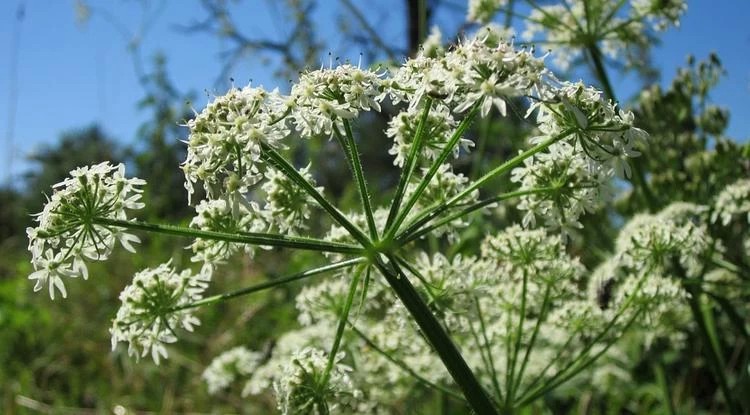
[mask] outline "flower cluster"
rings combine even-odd
[[[467,20],[473,22],[487,23],[492,19],[499,9],[503,7],[507,4],[507,0],[470,0],[468,5]]]
[[[329,69],[323,69],[303,73],[298,82],[293,86],[289,99],[293,104],[293,110],[291,114],[295,128],[304,137],[308,138],[320,135],[332,136],[335,127],[342,132],[342,127],[337,121],[356,118],[360,111],[381,110],[380,102],[385,96],[382,92],[381,75],[372,71],[361,69],[350,64],[345,64]]]
[[[236,198],[247,192],[249,188],[261,179],[263,166],[260,156],[262,145],[273,147],[281,147],[281,141],[289,132],[284,123],[277,122],[285,111],[285,105],[278,93],[248,86],[241,89],[233,88],[225,95],[218,97],[193,119],[188,122],[190,132],[187,157],[182,166],[186,179],[185,184],[189,199],[194,192],[194,184],[201,180],[208,198],[213,199],[230,196]]]
[[[344,357],[343,352],[336,356],[333,367],[327,373],[328,358],[323,351],[311,348],[305,348],[296,353],[282,369],[281,374],[274,384],[279,409],[282,414],[317,413],[330,413],[334,414],[351,413],[353,405],[362,393],[354,389],[348,373],[353,370],[341,362]]]
[[[446,52],[443,56],[432,58],[422,55],[408,61],[394,73],[393,77],[387,81],[390,87],[389,94],[395,102],[407,101],[411,110],[422,107],[426,98],[432,98],[451,108],[455,113],[462,113],[479,103],[481,116],[486,116],[493,106],[504,116],[507,111],[506,101],[510,98],[531,95],[540,84],[543,76],[547,72],[541,59],[534,56],[533,51],[515,49],[512,45],[505,43],[494,43],[485,37],[465,41],[454,49]]]
[[[236,203],[231,203],[225,200],[203,200],[196,207],[196,216],[192,219],[190,226],[195,229],[232,234],[243,232],[259,232],[265,229],[267,223],[259,216],[257,206],[241,199],[236,199]],[[223,262],[237,252],[242,251],[248,255],[252,255],[255,251],[253,246],[249,245],[226,241],[200,238],[196,238],[191,245],[193,254],[192,260],[196,262],[213,263]]]
[[[436,159],[448,143],[451,135],[457,124],[446,106],[439,106],[430,111],[424,123],[423,136],[425,140],[422,146],[421,160],[427,161]],[[396,156],[393,164],[402,168],[412,147],[420,116],[418,109],[414,108],[399,113],[390,120],[386,135],[394,140],[393,146],[389,150],[389,154]],[[458,157],[460,149],[468,150],[473,145],[473,141],[461,138],[458,146],[453,148],[453,156]]]
[[[581,263],[567,253],[565,239],[542,229],[528,230],[515,225],[497,234],[487,236],[482,244],[480,257],[464,256],[447,257],[441,254],[414,253],[413,260],[402,262],[407,277],[419,282],[418,288],[460,347],[469,365],[475,368],[482,383],[491,391],[499,384],[503,393],[532,391],[539,379],[553,378],[584,351],[605,349],[621,335],[628,322],[636,315],[639,303],[626,299],[636,294],[643,298],[652,294],[640,292],[640,287],[611,287],[611,298],[589,298],[580,288],[595,279],[603,281],[602,275],[590,277]],[[277,341],[271,355],[246,377],[245,393],[258,394],[272,384],[281,410],[340,405],[355,413],[385,412],[423,387],[451,389],[450,377],[422,337],[405,307],[392,295],[383,277],[374,269],[369,270],[369,284],[359,287],[349,320],[352,330],[345,332],[341,348],[347,351],[346,359],[339,356],[332,372],[341,364],[343,382],[321,385],[319,380],[327,359],[324,353],[334,335],[353,269],[344,269],[335,277],[302,289],[296,301],[301,327],[286,333]]]
[[[615,244],[621,264],[631,269],[637,274],[645,273],[670,276],[683,271],[688,277],[698,275],[702,270],[702,261],[713,244],[706,230],[705,221],[691,219],[704,217],[707,209],[701,206],[681,203],[669,206],[657,215],[641,214],[634,217],[621,231]],[[682,270],[675,269],[678,265]]]
[[[524,165],[512,171],[512,180],[521,184],[520,190],[533,192],[521,198],[520,209],[528,211],[523,220],[526,226],[534,224],[537,216],[544,218],[547,226],[580,227],[578,219],[583,212],[596,210],[613,195],[608,186],[614,176],[630,176],[630,167],[626,159],[641,154],[634,148],[647,140],[647,133],[633,125],[633,112],[618,110],[611,101],[605,101],[599,91],[579,83],[566,82],[551,90],[549,100],[534,105],[530,111],[538,109],[539,129],[542,135],[533,139],[533,143],[540,143],[551,138],[565,136],[565,141],[555,141],[544,151],[524,160]]]
[[[140,201],[144,180],[124,177],[124,164],[115,165],[105,162],[91,166],[78,168],[70,172],[70,177],[53,186],[54,192],[41,212],[35,215],[36,227],[27,229],[34,271],[28,278],[35,281],[34,291],[40,291],[47,284],[50,296],[54,300],[56,290],[67,297],[63,277],[89,277],[85,260],[103,261],[107,259],[118,241],[128,251],[135,252],[132,244],[140,241],[137,237],[103,221],[110,220],[127,220],[128,211],[142,208],[144,204]]]
[[[113,351],[119,342],[128,342],[128,354],[138,357],[143,357],[150,354],[156,364],[168,356],[165,345],[178,341],[175,330],[179,328],[190,331],[200,323],[189,308],[184,307],[202,298],[211,278],[211,267],[204,267],[195,275],[189,269],[178,273],[171,265],[171,261],[154,268],[146,269],[135,274],[131,283],[121,293],[119,297],[121,304],[110,330]]]
[[[746,215],[747,221],[750,225],[750,179],[741,179],[729,185],[719,193],[714,204],[714,208],[711,217],[711,222],[716,222],[720,220],[721,224],[725,226],[729,225],[733,219]]]
[[[223,353],[215,358],[202,374],[202,378],[206,382],[209,394],[214,394],[227,387],[238,377],[243,377],[251,375],[254,370],[258,367],[262,359],[262,354],[257,352],[251,351],[243,346],[238,346]]]
[[[281,233],[296,233],[307,228],[307,222],[310,218],[311,212],[312,198],[284,174],[275,169],[269,169],[266,174],[266,181],[261,188],[265,193],[267,202],[262,213],[268,224]],[[315,181],[310,173],[310,165],[298,171],[301,177],[309,183],[314,185]],[[317,192],[322,192],[324,187],[316,187]]]
[[[554,49],[554,58],[557,65],[565,69],[587,49],[599,42],[604,53],[613,58],[617,58],[632,45],[645,45],[649,42],[646,28],[650,24],[654,30],[664,30],[670,25],[679,25],[679,19],[687,7],[683,0],[658,1],[654,0],[638,0],[615,2],[604,0],[563,0],[558,3],[534,7],[526,21],[526,29],[522,36],[528,41]],[[539,33],[545,36],[538,37]]]

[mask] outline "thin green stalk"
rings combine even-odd
[[[476,296],[474,298],[474,302],[480,324],[481,331],[485,346],[490,369],[492,377],[492,382],[499,399],[503,400],[503,394],[499,384],[498,377],[494,361],[490,347],[490,343],[487,334],[486,326],[480,304]]]
[[[468,177],[472,179],[478,176],[481,172],[481,167],[488,139],[490,129],[492,122],[490,117],[486,117],[481,120],[480,131],[477,141],[478,141],[476,151],[472,152],[473,158],[470,175]]]
[[[452,152],[461,137],[471,124],[478,113],[481,102],[480,100],[472,108],[465,118],[461,121],[449,140],[426,174],[419,184],[417,188],[400,211],[396,219],[388,231],[384,239],[387,241],[391,241],[401,225],[440,167]]]
[[[519,388],[524,375],[526,367],[537,338],[540,328],[550,303],[551,284],[547,284],[541,309],[530,340],[525,352],[518,375],[516,377],[513,387],[514,394]]]
[[[334,206],[313,186],[303,177],[299,173],[288,161],[272,148],[265,143],[261,143],[262,147],[262,157],[279,169],[289,178],[309,194],[336,222],[342,226],[359,242],[366,248],[371,248],[372,244],[365,234],[355,225],[348,220],[345,215]]]
[[[726,401],[730,414],[734,415],[738,415],[742,413],[740,407],[734,398],[725,372],[725,368],[722,364],[722,359],[720,351],[715,341],[712,341],[711,334],[704,313],[701,312],[700,301],[702,294],[696,287],[688,284],[683,284],[683,286],[689,294],[688,298],[688,302],[694,319],[698,325],[698,331],[701,338],[707,351],[705,354],[712,372],[713,372]]]
[[[255,293],[281,285],[313,276],[363,263],[367,258],[362,257],[351,259],[330,264],[290,275],[251,286],[241,289],[225,293],[204,298],[200,300],[171,309],[170,311],[177,311],[207,305]]]
[[[377,266],[417,324],[442,361],[448,371],[463,393],[472,409],[479,415],[497,415],[498,413],[491,399],[467,364],[462,355],[439,322],[429,309],[406,275],[398,270],[395,258],[391,257],[385,259],[382,255],[374,258],[376,267]]]
[[[426,209],[424,214],[408,225],[406,229],[397,236],[396,241],[398,247],[421,237],[426,234],[451,222],[456,219],[460,218],[487,206],[510,199],[526,195],[541,193],[557,189],[557,187],[545,187],[540,188],[510,192],[501,194],[494,197],[475,202],[469,205],[463,209],[453,214],[443,218],[427,227],[421,228],[424,225],[446,211],[461,206],[457,205],[450,206],[444,203],[437,206]]]
[[[506,386],[506,407],[512,405],[515,392],[513,388],[516,373],[515,373],[518,356],[523,330],[523,324],[525,319],[528,284],[528,273],[525,269],[523,274],[522,289],[521,308],[519,316],[519,320],[517,328],[511,361],[511,365],[506,370],[510,372],[509,382]]]
[[[378,238],[378,231],[374,219],[370,196],[363,170],[359,153],[349,120],[343,120],[345,132],[345,139],[347,143],[346,149],[348,153],[347,156],[349,159],[359,191],[360,198],[363,205],[365,217],[367,221],[370,234],[370,238],[375,242]]]
[[[332,242],[310,238],[274,234],[245,232],[237,233],[228,233],[187,228],[170,225],[148,223],[134,220],[123,220],[107,218],[95,218],[93,222],[100,225],[111,226],[129,229],[194,238],[199,238],[244,244],[290,248],[326,252],[332,252],[348,254],[361,254],[364,250],[360,247],[344,243]]]
[[[461,395],[451,390],[430,381],[421,376],[412,369],[405,363],[393,357],[392,354],[388,353],[378,346],[375,342],[370,339],[351,322],[348,323],[353,332],[357,335],[372,349],[381,355],[389,361],[407,373],[419,382],[426,386],[442,392],[451,397],[462,402],[466,402],[465,398]]]
[[[359,282],[361,276],[364,268],[361,265],[355,272],[350,283],[349,289],[344,306],[341,311],[337,328],[333,344],[329,353],[327,365],[323,374],[321,384],[326,385],[330,377],[330,373],[335,363],[336,358],[348,319],[349,313],[351,309]]]
[[[663,395],[663,399],[666,407],[668,411],[669,415],[675,415],[677,414],[669,387],[662,361],[659,361],[654,363],[653,367],[655,376]]]
[[[531,402],[527,395],[538,396],[540,391],[549,390],[550,385],[558,385],[561,383],[556,383],[559,378],[569,379],[567,372],[572,368],[576,366],[581,366],[578,371],[572,371],[573,376],[579,371],[585,368],[585,365],[580,365],[580,363],[593,347],[595,345],[606,336],[622,315],[630,306],[636,296],[630,294],[618,311],[601,332],[590,341],[587,344],[575,359],[568,363],[563,369],[559,371],[550,379],[545,382],[542,386],[535,389],[534,388],[542,379],[553,362],[549,363],[524,391],[521,395],[523,404]],[[645,276],[649,274],[650,268],[640,278],[635,288],[635,292],[639,291],[645,280]],[[577,333],[573,333],[566,342],[562,349],[566,349]],[[634,317],[626,325],[626,329],[634,320],[634,318],[640,314],[641,308],[634,313]],[[608,344],[604,349],[605,352],[615,341]],[[532,394],[532,390],[537,391]],[[596,354],[597,357],[601,354]],[[593,360],[588,361],[593,363]]]
[[[424,140],[424,132],[427,118],[432,107],[433,102],[431,98],[426,98],[424,107],[420,116],[410,150],[401,173],[399,181],[389,212],[386,224],[386,232],[389,230],[399,210],[406,188],[416,166],[418,157],[421,153]]]
[[[528,158],[544,150],[556,142],[566,137],[573,131],[568,129],[555,136],[551,137],[514,157],[484,175],[461,192],[454,196],[443,204],[430,208],[423,212],[418,213],[415,217],[424,218],[428,215],[435,217],[469,195],[490,180],[494,178],[505,174]],[[403,211],[401,216],[403,220],[413,205],[411,204]],[[387,235],[386,240],[392,240],[392,235]],[[404,231],[396,238],[399,239],[403,236]],[[397,229],[397,225],[390,230],[392,232]],[[432,212],[436,212],[434,216]]]
[[[743,270],[738,266],[724,259],[717,255],[711,258],[711,262],[715,265],[740,276],[743,274]]]
[[[587,360],[581,360],[577,361],[576,367],[568,366],[556,375],[541,387],[537,389],[535,393],[521,400],[516,407],[520,408],[534,401],[546,393],[571,379],[595,361],[601,356],[608,351],[615,342],[610,342],[598,352]],[[626,331],[640,315],[642,310],[638,310],[626,324],[622,331]],[[588,353],[589,349],[583,353]]]
[[[559,134],[548,138],[542,142],[512,158],[484,175],[461,192],[454,196],[445,203],[451,205],[466,197],[489,181],[497,176],[503,175],[521,163],[526,159],[544,150],[556,142],[570,135],[574,131],[571,129],[566,129]]]

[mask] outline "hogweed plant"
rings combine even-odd
[[[435,392],[479,414],[513,413],[572,379],[590,375],[589,370],[598,358],[616,353],[615,342],[633,325],[657,329],[689,294],[680,282],[701,273],[702,258],[721,258],[721,246],[706,236],[708,219],[726,224],[747,212],[747,182],[739,182],[719,197],[738,201],[712,213],[700,205],[680,205],[634,219],[622,230],[613,255],[591,272],[568,250],[570,232],[582,227],[580,216],[602,208],[615,193],[612,179],[631,175],[628,158],[636,156],[649,135],[633,125],[635,116],[604,97],[601,92],[582,83],[558,80],[532,50],[518,49],[482,32],[449,50],[434,49],[390,70],[370,70],[347,63],[302,73],[288,95],[251,86],[229,89],[189,121],[188,157],[182,165],[188,197],[196,213],[188,228],[134,220],[133,213],[144,206],[140,198],[145,181],[124,176],[124,166],[105,163],[74,170],[69,178],[59,183],[28,234],[36,289],[65,297],[68,278],[87,277],[87,263],[106,260],[118,245],[134,253],[135,232],[152,232],[192,238],[192,260],[200,265],[198,271],[178,270],[169,262],[138,272],[120,296],[121,305],[110,328],[113,348],[126,343],[129,355],[163,361],[182,333],[200,325],[197,309],[325,273],[328,278],[307,284],[296,297],[299,327],[280,335],[271,351],[250,350],[241,345],[218,356],[202,375],[213,394],[236,382],[243,382],[243,396],[274,392],[281,413],[378,413],[424,393]],[[502,116],[521,106],[534,132],[524,149],[478,178],[456,173],[452,160],[473,148],[466,134],[472,124],[494,112]],[[212,281],[232,255],[260,255],[271,247],[319,252],[322,266],[230,292],[208,295]],[[379,113],[390,120],[384,134],[393,141],[390,153],[401,174],[388,204],[375,207],[363,169],[355,131],[359,119],[368,113]],[[343,212],[315,181],[316,159],[294,165],[285,150],[299,140],[335,140],[346,158],[359,198],[359,211]],[[458,243],[473,214],[491,214],[507,202],[523,212],[520,224],[487,231],[477,253],[451,256],[423,246],[423,238],[441,238]],[[514,187],[503,193],[487,193],[488,182],[506,175]],[[329,231],[315,234],[309,220],[321,213]]]

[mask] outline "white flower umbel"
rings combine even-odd
[[[278,93],[248,86],[242,89],[232,88],[227,94],[218,97],[193,119],[188,122],[190,135],[187,141],[188,149],[187,157],[182,166],[186,179],[185,186],[188,191],[188,201],[194,192],[194,183],[202,182],[207,195],[211,199],[226,197],[236,197],[247,192],[249,187],[261,180],[263,167],[260,157],[262,143],[274,147],[281,147],[281,141],[289,132],[284,123],[279,121],[285,114],[286,109]]]
[[[310,218],[311,207],[314,202],[307,192],[296,184],[284,174],[275,169],[268,169],[266,176],[267,181],[261,187],[266,194],[266,204],[262,212],[267,222],[282,234],[290,233],[295,234],[308,228],[307,223]],[[310,165],[298,171],[303,179],[314,185],[315,182],[310,172]],[[319,193],[323,193],[323,187],[314,187]]]
[[[426,120],[424,128],[421,160],[427,161],[436,159],[447,144],[456,126],[456,123],[448,108],[442,105],[434,105],[431,109]],[[416,133],[420,115],[423,109],[422,107],[411,107],[391,118],[386,135],[394,140],[393,146],[389,150],[389,154],[395,156],[394,165],[403,167],[413,143],[412,142]],[[468,150],[474,144],[469,140],[461,138],[458,145],[453,148],[453,156],[458,157],[460,149]]]
[[[292,356],[290,360],[281,370],[281,375],[274,383],[274,390],[276,394],[278,409],[285,415],[309,413],[311,414],[322,413],[338,414],[351,413],[355,401],[361,397],[361,392],[354,389],[349,373],[352,369],[341,362],[344,357],[344,352],[338,354],[330,371],[326,375],[326,368],[328,364],[328,357],[322,350],[311,348],[305,348]]]
[[[638,55],[634,53],[624,53],[631,47],[649,45],[649,25],[655,30],[664,30],[670,25],[678,26],[680,17],[687,8],[683,0],[672,0],[666,1],[650,0],[613,1],[607,0],[563,0],[551,5],[535,6],[526,20],[526,28],[523,34],[525,40],[552,50],[554,62],[562,69],[567,69],[573,61],[581,57],[581,54],[594,45],[610,58],[623,60],[623,55],[629,60],[634,60]]]
[[[34,291],[38,291],[48,284],[50,297],[54,299],[56,290],[66,297],[63,277],[79,277],[88,278],[88,271],[85,260],[103,261],[107,259],[118,241],[128,251],[135,252],[132,244],[141,241],[135,236],[125,232],[120,228],[98,223],[99,219],[127,220],[128,211],[140,209],[145,205],[140,201],[144,180],[124,177],[124,164],[115,165],[105,162],[95,165],[78,168],[70,172],[70,177],[53,186],[54,192],[41,212],[35,215],[36,227],[28,228],[27,232],[34,271],[28,278],[35,281]]]
[[[549,95],[546,101],[536,104],[531,108],[539,108],[538,120],[540,121],[539,129],[545,136],[553,136],[565,130],[572,132],[570,139],[577,141],[580,146],[578,150],[583,152],[591,159],[605,165],[620,177],[630,177],[630,169],[626,159],[641,155],[635,148],[645,143],[648,137],[647,133],[633,125],[634,117],[632,112],[618,108],[614,102],[604,99],[601,92],[580,82],[552,82],[556,86],[547,91]],[[534,141],[540,140],[544,137],[537,137]]]
[[[467,15],[467,21],[473,22],[486,23],[490,21],[494,17],[498,10],[507,4],[507,0],[469,0]]]
[[[150,354],[155,363],[159,364],[161,358],[167,358],[168,354],[165,345],[177,341],[176,329],[191,331],[201,322],[193,315],[192,309],[176,309],[200,300],[211,278],[211,267],[204,267],[195,275],[189,269],[178,273],[171,265],[171,261],[154,268],[149,268],[135,274],[131,283],[121,293],[119,297],[121,304],[110,330],[113,351],[119,342],[128,342],[128,355],[142,357]]]
[[[687,10],[687,4],[685,0],[631,0],[633,10],[632,14],[645,17],[653,26],[655,30],[661,31],[666,29],[671,25],[678,27],[680,22],[678,21]]]
[[[598,210],[611,195],[609,188],[611,172],[599,163],[585,156],[579,145],[565,142],[559,142],[550,146],[548,150],[525,160],[524,165],[513,170],[511,180],[520,184],[520,190],[530,190],[542,188],[549,188],[544,192],[525,195],[520,198],[519,209],[527,211],[523,219],[523,226],[535,226],[537,217],[542,218],[547,226],[558,227],[582,227],[578,219],[585,212]]]
[[[214,394],[226,388],[239,377],[243,378],[249,376],[261,363],[263,356],[261,353],[249,350],[243,346],[239,346],[224,352],[215,358],[202,374],[202,378],[206,382],[209,394]]]
[[[745,216],[748,224],[750,224],[750,179],[741,179],[723,188],[717,197],[714,203],[713,212],[711,216],[711,221],[714,222],[720,221],[723,226],[729,225],[733,219]]]
[[[543,134],[532,139],[533,144],[567,133],[566,139],[550,145],[546,150],[524,160],[524,165],[513,170],[512,180],[521,184],[521,190],[548,189],[543,192],[537,192],[522,197],[518,208],[528,211],[523,220],[525,226],[533,225],[537,216],[544,218],[547,226],[580,227],[578,219],[584,212],[596,210],[612,196],[610,186],[612,177],[616,174],[621,177],[630,176],[629,158],[640,155],[635,147],[647,139],[647,133],[633,126],[633,113],[617,109],[613,102],[604,100],[600,91],[580,83],[558,82],[550,80],[551,87],[545,90],[546,99],[533,105],[529,110],[530,114],[538,110],[539,131]]]
[[[334,126],[341,129],[340,121],[344,119],[352,119],[357,117],[360,111],[367,111],[374,110],[379,112],[381,108],[379,101],[383,99],[381,80],[382,75],[372,71],[361,69],[350,64],[345,64],[332,68],[302,73],[298,82],[292,86],[290,101],[294,103],[291,115],[295,128],[302,137],[309,138],[320,135],[332,136]]]
[[[703,261],[712,243],[704,224],[689,219],[686,215],[689,211],[682,205],[679,210],[669,206],[657,215],[642,214],[634,216],[631,220],[621,231],[616,241],[616,252],[621,264],[639,275],[645,272],[668,276],[677,271],[673,268],[678,263],[687,277],[696,276],[701,270]]]
[[[232,204],[226,200],[213,200],[209,201],[203,200],[196,207],[196,216],[192,219],[190,226],[199,230],[220,232],[230,234],[235,234],[239,232],[260,232],[267,227],[266,222],[262,220],[255,205],[247,202]],[[192,260],[196,262],[219,263],[224,261],[237,252],[241,250],[252,256],[256,246],[219,240],[196,238],[190,246],[194,254]]]

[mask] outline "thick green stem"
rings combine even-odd
[[[261,246],[269,246],[308,250],[349,254],[362,254],[363,248],[353,245],[326,241],[309,238],[273,234],[244,232],[236,233],[227,233],[201,230],[161,224],[155,224],[132,220],[124,220],[105,218],[95,218],[94,223],[101,225],[166,234],[191,238],[198,238],[228,242]]]
[[[430,310],[405,274],[398,269],[394,257],[385,258],[378,256],[375,263],[419,327],[442,361],[446,368],[462,391],[472,409],[479,415],[489,414],[494,415],[499,414],[492,401],[467,364],[463,357],[442,326]]]
[[[367,260],[364,258],[355,258],[304,271],[287,276],[251,286],[241,289],[213,296],[174,308],[170,311],[178,311],[216,303],[258,292],[295,281],[332,271],[360,264]]]

